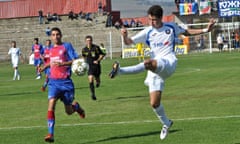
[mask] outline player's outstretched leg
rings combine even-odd
[[[78,102],[74,102],[72,105],[72,106],[74,110],[75,111],[79,114],[80,118],[85,118],[85,112],[80,106]]]
[[[119,68],[119,62],[115,61],[112,66],[112,70],[109,74],[110,79],[111,78],[113,78],[118,74]]]

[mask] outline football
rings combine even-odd
[[[77,59],[73,61],[71,66],[71,70],[74,74],[78,76],[82,76],[85,75],[89,67],[87,63],[86,63],[84,59],[80,58],[78,59]]]

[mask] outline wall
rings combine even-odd
[[[71,10],[75,13],[79,13],[80,11],[87,12],[97,12],[98,8],[98,2],[101,1],[104,9],[106,10],[104,11],[110,12],[111,10],[111,0],[13,0],[15,1],[1,2],[0,3],[0,18],[10,18],[25,17],[38,16],[38,12],[41,8],[41,11],[42,9],[45,16],[48,12],[52,13],[56,13],[60,15],[69,14],[67,13]]]

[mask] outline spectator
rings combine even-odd
[[[127,19],[123,22],[123,26],[127,28],[129,28],[129,24]]]
[[[99,1],[98,6],[98,15],[102,15],[103,14],[103,10],[102,3],[103,2]]]
[[[77,19],[77,16],[72,12],[74,11],[70,11],[68,14],[68,19],[75,20],[73,19]]]
[[[232,48],[234,48],[235,50],[236,46],[235,34],[234,30],[231,34],[231,35]]]
[[[130,23],[130,27],[135,27],[136,25],[136,23],[134,19],[131,19]]]
[[[141,21],[139,20],[137,20],[136,25],[136,27],[142,27],[143,25]]]
[[[200,35],[197,39],[197,47],[199,52],[203,50],[204,48],[204,39],[203,35]]]
[[[52,20],[55,22],[57,22],[61,20],[58,14],[56,13],[55,12],[52,16]]]
[[[224,43],[223,42],[223,38],[221,34],[218,34],[217,40],[217,44],[218,46],[219,52],[222,52]]]
[[[46,35],[46,36],[50,36],[51,34],[51,30],[48,26],[45,31]]]
[[[239,38],[240,40],[239,33],[240,32],[236,32],[235,37],[236,44],[236,48],[239,48],[240,43]]]
[[[48,12],[46,16],[47,22],[50,23],[53,19],[53,18],[50,12]]]
[[[78,19],[82,19],[83,13],[81,10],[78,15]]]
[[[120,22],[118,21],[116,21],[114,25],[116,29],[120,29],[121,27]]]
[[[43,15],[43,11],[41,10],[38,11],[39,17],[39,24],[43,24],[43,17],[44,19]]]
[[[106,27],[112,27],[113,23],[112,25],[112,17],[111,13],[109,13],[107,14]]]
[[[88,12],[85,17],[86,21],[93,21],[92,17],[91,19],[91,14],[92,13]]]

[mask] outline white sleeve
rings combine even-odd
[[[139,43],[146,43],[147,37],[147,35],[150,30],[149,26],[148,28],[146,28],[135,35],[131,37],[131,38],[134,43],[134,44]]]
[[[10,48],[8,52],[8,55],[12,54],[11,53],[11,49],[13,48]]]

